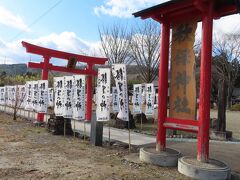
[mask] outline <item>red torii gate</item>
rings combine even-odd
[[[198,133],[198,142],[197,159],[200,161],[207,162],[209,158],[209,132],[210,110],[210,99],[211,77],[212,44],[212,35],[213,19],[218,19],[224,16],[235,14],[239,11],[240,5],[240,0],[172,0],[165,3],[137,12],[133,14],[136,17],[140,17],[143,19],[151,18],[162,24],[161,29],[162,30],[161,37],[161,41],[159,73],[159,92],[158,120],[157,143],[157,150],[161,151],[165,151],[166,147],[166,129],[174,129],[194,132]],[[168,81],[169,47],[169,41],[171,25],[175,23],[185,22],[190,20],[202,21],[202,40],[201,55],[200,78],[200,94],[199,117],[198,121],[194,120],[184,120],[171,118],[167,117],[167,103]]]
[[[92,107],[92,76],[97,76],[97,71],[93,70],[93,66],[96,64],[105,64],[105,62],[109,60],[107,58],[93,57],[82,55],[55,50],[38,46],[22,41],[22,46],[26,48],[26,52],[43,56],[44,60],[43,62],[37,63],[32,62],[28,62],[28,68],[33,68],[42,69],[42,73],[41,78],[43,80],[48,80],[48,71],[51,70],[61,72],[66,72],[76,74],[81,74],[88,75],[87,78],[87,93],[86,114],[86,120],[90,121],[91,119]],[[50,63],[50,58],[56,58],[66,60],[68,61],[68,67],[56,66]],[[74,68],[77,62],[82,62],[87,63],[87,67],[85,70],[75,69]],[[45,114],[39,113],[38,114],[38,118],[37,116],[38,121],[43,121],[44,115]]]

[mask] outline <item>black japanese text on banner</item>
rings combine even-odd
[[[26,96],[25,109],[28,110],[32,110],[33,109],[32,102],[32,96],[33,90],[32,92],[33,88],[33,82],[31,81],[27,81],[26,84]]]
[[[126,71],[126,65],[124,64],[113,64],[112,67],[112,73],[114,77],[118,93],[119,103],[119,112],[117,116],[117,118],[118,118],[125,121],[129,121],[129,115],[128,98],[127,84]]]
[[[141,108],[142,104],[142,85],[140,84],[134,84],[133,89],[133,114],[138,114],[142,113],[142,106]]]
[[[10,102],[9,98],[10,92],[9,93],[10,86],[5,86],[5,92],[6,96],[5,100],[5,104],[9,106]]]
[[[155,92],[154,87],[152,83],[148,84],[145,84],[146,98],[146,105],[145,114],[149,116],[153,116],[154,114],[154,106]]]
[[[64,78],[62,77],[55,77],[54,79],[54,83],[55,99],[54,112],[56,116],[61,116],[63,115],[63,111],[64,101],[63,97],[64,93],[63,95],[64,87],[63,89],[64,82]]]
[[[33,86],[32,101],[32,105],[34,110],[37,111],[38,105],[38,93],[39,95],[38,90],[38,81],[33,81]]]
[[[38,99],[37,112],[42,113],[47,113],[48,105],[48,80],[39,80],[38,83]]]
[[[18,105],[17,106],[21,108],[24,108],[25,107],[26,97],[25,85],[18,85],[17,88],[17,97]]]
[[[5,87],[0,87],[0,105],[5,105],[5,104],[6,98],[5,100],[6,94]]]
[[[49,107],[53,107],[54,105],[54,89],[52,88],[48,88],[48,105]]]
[[[16,95],[17,87],[18,86],[12,86],[12,90],[11,88],[12,94],[11,92],[12,98],[12,107],[14,107],[16,103],[17,99],[16,98],[17,93]]]
[[[99,68],[98,70],[97,89],[97,97],[96,95],[97,101],[97,106],[96,113],[97,121],[106,121],[110,120],[110,69],[108,68]]]
[[[112,111],[115,113],[119,112],[119,101],[117,89],[116,87],[112,87]]]
[[[86,97],[85,92],[86,85],[85,84],[86,80],[85,75],[74,75],[73,78],[73,83],[74,81],[73,88],[74,86],[73,103],[73,119],[80,120],[85,120],[85,114],[86,106],[85,101]]]
[[[72,105],[73,99],[73,77],[71,76],[65,76],[64,79],[64,102],[63,117],[66,118],[72,118],[73,114],[73,109]]]

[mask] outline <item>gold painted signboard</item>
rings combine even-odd
[[[197,25],[197,22],[188,22],[190,23],[178,24],[173,25],[172,30],[172,38],[171,59],[171,63],[170,96],[170,106],[169,117],[180,119],[188,119],[192,120],[195,119],[196,113],[196,87],[194,66],[195,60],[194,52],[193,48],[195,37],[195,33]]]

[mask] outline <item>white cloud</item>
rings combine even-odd
[[[94,10],[95,14],[100,15],[100,14],[104,14],[112,16],[121,17],[127,18],[132,17],[132,13],[146,8],[155,5],[168,1],[170,0],[106,0],[103,5],[95,7]]]
[[[29,33],[30,29],[25,23],[22,18],[18,15],[13,14],[13,13],[1,6],[0,7],[0,24],[4,24],[4,25],[12,27],[20,30],[27,31],[28,31]]]
[[[215,21],[214,22],[214,26],[215,30],[220,32],[223,33],[227,33],[227,34],[231,33],[235,34],[240,33],[240,15],[238,14],[235,15],[227,16]]]
[[[101,56],[99,49],[100,47],[100,42],[88,42],[79,38],[74,32],[63,32],[59,34],[53,33],[47,36],[42,37],[35,39],[24,39],[24,41],[37,45],[45,47],[63,51],[75,53],[80,54],[90,55],[97,56]],[[42,61],[42,57],[35,55],[30,54],[26,52],[25,48],[22,47],[21,40],[14,41],[9,43],[4,42],[0,40],[0,64],[7,63],[7,64],[18,63],[26,63],[30,60],[30,56],[32,61]],[[65,62],[63,61],[56,61],[58,62]]]

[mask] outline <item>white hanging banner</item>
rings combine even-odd
[[[6,97],[6,94],[5,87],[0,87],[0,105],[5,105],[6,98],[5,100]]]
[[[17,95],[18,107],[20,108],[24,108],[25,106],[26,99],[25,101],[26,98],[25,85],[18,85],[17,88]]]
[[[32,104],[33,110],[37,111],[38,105],[38,81],[33,81],[32,84],[33,82],[32,86],[33,84],[32,95]]]
[[[64,94],[64,78],[62,77],[55,77],[54,80],[54,85],[55,99],[54,108],[54,112],[56,116],[63,116],[64,100],[63,96]]]
[[[99,68],[98,70],[97,89],[97,104],[96,115],[97,121],[109,121],[110,119],[110,69],[108,68]]]
[[[149,116],[153,116],[154,114],[154,106],[155,94],[154,85],[151,83],[147,84],[145,84],[146,100],[146,105],[145,114]]]
[[[6,89],[7,99],[6,99],[8,107],[9,105],[10,107],[12,102],[11,99],[12,96],[11,91],[11,86],[6,86]]]
[[[126,65],[124,64],[113,64],[112,67],[112,73],[115,80],[116,87],[117,87],[119,103],[119,112],[117,116],[117,118],[118,118],[125,121],[129,121],[129,114],[128,97],[127,85],[126,70]]]
[[[133,89],[133,100],[132,98],[133,102],[133,114],[138,114],[142,113],[142,106],[141,108],[142,102],[142,85],[140,84],[134,84]]]
[[[32,104],[32,100],[33,86],[33,82],[31,81],[27,81],[26,84],[26,96],[25,109],[28,110],[32,110],[33,108]]]
[[[80,120],[85,120],[86,103],[85,102],[86,97],[85,92],[86,84],[85,75],[74,75],[73,78],[74,85],[73,96],[73,119]]]
[[[38,83],[38,99],[37,112],[42,113],[47,113],[48,107],[48,80],[39,80]]]
[[[54,89],[52,88],[48,88],[48,105],[49,107],[53,107],[54,103]]]
[[[72,118],[73,113],[73,109],[72,105],[73,101],[73,77],[71,76],[65,76],[64,79],[64,100],[63,113],[63,117],[66,118]]]
[[[112,111],[115,113],[119,112],[119,101],[117,89],[116,87],[112,87]]]
[[[11,103],[10,101],[10,106],[15,107],[16,101],[16,90],[17,90],[16,86],[10,86],[10,99]]]

